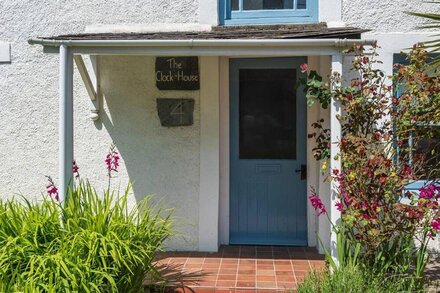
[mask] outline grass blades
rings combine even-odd
[[[298,293],[346,293],[350,292],[355,293],[361,292],[366,293],[387,293],[410,292],[424,292],[424,289],[419,289],[413,285],[410,279],[400,275],[391,276],[375,274],[362,269],[358,266],[352,266],[348,265],[331,273],[329,271],[319,272],[313,272],[305,278],[304,283],[300,284],[297,290]]]

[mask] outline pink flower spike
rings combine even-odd
[[[48,180],[49,184],[46,187],[47,192],[49,196],[58,202],[59,202],[59,196],[58,189],[55,185],[54,181],[53,180],[50,176],[46,176]]]
[[[437,231],[440,231],[440,218],[437,218],[433,219],[433,220],[431,224],[432,228]]]
[[[434,183],[427,186],[421,187],[419,190],[419,198],[423,199],[427,199],[438,198],[440,194],[440,187]]]
[[[344,207],[342,203],[343,202],[339,202],[335,204],[335,206],[339,212],[343,212],[344,211]]]
[[[109,178],[111,178],[111,173],[114,172],[118,172],[119,162],[120,158],[119,154],[116,150],[116,147],[113,143],[110,148],[109,152],[106,156],[105,162],[108,173]]]
[[[312,190],[312,195],[309,196],[309,199],[313,207],[318,213],[317,215],[319,216],[327,213],[325,206],[322,202],[320,198],[316,194],[314,190]]]
[[[308,64],[304,63],[300,65],[300,69],[302,73],[304,73],[308,71]]]
[[[73,165],[72,169],[74,177],[77,179],[80,177],[79,173],[79,169],[78,165],[77,165],[75,160],[73,161]]]

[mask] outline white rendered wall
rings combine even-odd
[[[376,32],[385,32],[389,33],[398,32],[406,32],[417,31],[416,26],[421,24],[425,21],[420,18],[409,16],[404,13],[407,11],[420,12],[440,12],[440,4],[427,3],[431,1],[413,0],[373,0],[369,1],[357,0],[343,0],[343,4],[342,19],[347,25],[359,27],[365,29],[370,29]]]
[[[322,22],[326,22],[328,26],[333,27],[337,27],[344,26],[344,23],[342,21],[342,0],[320,0],[319,3],[319,21]]]
[[[77,71],[75,69],[74,91],[75,155],[82,176],[90,178],[92,182],[98,182],[98,189],[104,188],[107,181],[104,158],[110,144],[113,140],[121,152],[123,165],[113,183],[124,188],[129,179],[134,181],[134,194],[137,199],[154,192],[169,207],[177,207],[175,214],[178,219],[180,234],[186,237],[170,242],[170,248],[186,249],[198,249],[198,209],[200,160],[199,153],[200,143],[199,92],[163,92],[157,90],[154,83],[154,58],[136,57],[103,57],[102,81],[105,98],[105,108],[102,121],[95,124],[88,118],[92,105]],[[192,0],[129,0],[124,2],[112,0],[64,1],[21,1],[5,0],[0,2],[0,42],[9,42],[11,46],[11,63],[0,63],[0,195],[4,198],[20,193],[31,199],[40,199],[46,183],[45,175],[51,175],[58,184],[58,54],[44,55],[40,46],[30,46],[26,41],[32,37],[81,32],[89,25],[99,23],[105,24],[120,23],[198,23],[198,0]],[[186,97],[196,98],[195,126],[171,129],[161,128],[157,115],[155,99],[159,97]]]
[[[98,0],[78,1],[23,1],[5,0],[0,2],[0,41],[10,42],[12,58],[11,64],[0,64],[0,159],[2,166],[0,170],[0,194],[5,197],[18,192],[38,198],[43,187],[44,174],[57,175],[57,158],[58,80],[58,55],[43,55],[41,47],[28,45],[27,40],[31,37],[83,32],[87,25],[98,23],[117,23],[198,22],[198,0],[175,1],[171,0],[127,0],[122,6],[120,1],[113,0],[107,1]],[[76,114],[77,119],[84,118],[86,121],[76,127],[77,132],[88,126],[86,117],[89,113],[89,104],[88,97],[78,75],[75,78],[75,99],[77,103]],[[89,150],[77,146],[76,151],[80,154]]]
[[[216,26],[219,22],[219,0],[199,0],[199,23],[204,25],[205,24]]]
[[[105,110],[101,115],[101,122],[95,124],[82,115],[75,115],[75,151],[78,164],[87,166],[86,174],[96,182],[105,182],[105,174],[99,170],[103,167],[101,150],[105,150],[111,140],[115,143],[122,156],[123,166],[118,179],[123,182],[133,181],[134,196],[137,201],[147,194],[152,193],[162,206],[175,209],[176,230],[181,235],[171,241],[170,248],[189,250],[198,249],[198,218],[200,151],[200,106],[199,91],[159,91],[155,83],[155,57],[100,56],[102,86],[105,99]],[[163,128],[157,116],[156,100],[158,98],[194,98],[196,102],[194,114],[194,126]],[[75,109],[81,108],[81,101],[78,97]],[[89,168],[95,171],[90,173]]]

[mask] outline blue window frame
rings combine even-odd
[[[421,188],[429,184],[434,183],[427,180],[419,180],[413,182],[409,184],[405,187],[405,191],[418,192],[420,188]],[[399,64],[408,65],[409,61],[406,59],[405,55],[399,54],[394,54],[393,58],[394,64],[398,63]],[[410,151],[409,158],[409,163],[411,166],[413,157],[413,153],[417,151],[412,139],[412,137],[410,134],[408,145]],[[419,125],[415,125],[418,127],[434,127],[438,128],[440,134],[440,124],[430,124],[428,125],[424,124]],[[435,144],[431,144],[427,143],[426,148],[434,148],[438,153],[438,149],[439,145],[437,141]],[[395,93],[396,97],[399,97],[403,89],[397,85],[395,85]],[[440,54],[431,54],[430,57],[432,58],[436,58],[440,56]],[[440,140],[440,135],[439,138],[435,137],[434,140]]]
[[[220,0],[220,24],[225,25],[279,24],[294,23],[318,23],[318,0]]]

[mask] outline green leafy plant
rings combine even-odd
[[[344,222],[334,223],[331,220],[325,206],[312,187],[311,194],[309,198],[314,209],[318,211],[318,216],[325,215],[332,227],[332,231],[336,236],[336,245],[337,257],[338,258],[334,259],[330,251],[323,245],[322,241],[318,235],[318,239],[326,257],[326,261],[327,261],[332,271],[337,271],[347,266],[356,267],[358,264],[358,259],[361,247],[359,242],[353,242],[350,237],[346,237],[346,234],[351,231],[345,226]]]
[[[367,52],[360,46],[347,51],[355,55],[352,68],[356,76],[347,85],[343,85],[339,74],[333,74],[326,89],[322,89],[323,84],[306,83],[306,91],[314,92],[319,91],[315,102],[334,100],[339,102],[343,110],[336,118],[341,124],[342,136],[338,142],[330,142],[330,137],[323,135],[322,120],[318,122],[318,134],[309,136],[316,140],[316,158],[325,162],[330,159],[330,154],[326,156],[319,155],[329,153],[330,143],[338,143],[340,152],[331,155],[341,160],[342,168],[331,170],[328,180],[335,184],[339,201],[336,206],[341,213],[341,221],[333,229],[337,236],[337,249],[342,267],[351,264],[350,255],[366,269],[383,276],[399,276],[412,281],[412,288],[422,288],[424,281],[424,269],[428,260],[427,247],[430,240],[440,229],[439,209],[440,187],[437,147],[433,149],[429,155],[420,147],[425,146],[436,137],[436,127],[431,127],[440,123],[440,80],[437,72],[432,72],[428,63],[426,49],[416,45],[407,56],[410,65],[396,65],[396,75],[389,78],[374,65],[380,62],[374,48]],[[418,180],[425,180],[426,185],[416,191],[407,190],[406,185]],[[312,189],[311,204],[323,215],[322,203],[318,204],[319,197]],[[391,82],[400,85],[398,96],[396,88],[390,87]],[[310,79],[316,80],[316,73],[309,73]],[[329,102],[325,102],[321,108],[326,108]],[[332,267],[336,265],[329,260]]]
[[[436,29],[436,30],[440,29],[440,14],[438,13],[426,13],[410,12],[406,12],[407,14],[423,18],[428,22],[418,28],[425,29]],[[425,46],[433,52],[440,52],[440,39],[436,38],[436,39],[429,41],[425,42]],[[440,57],[438,57],[434,59],[434,63],[439,64],[440,60]],[[434,1],[436,0],[432,1],[426,1],[430,3],[440,4],[440,1]],[[438,37],[438,34],[436,34],[435,37]]]
[[[68,193],[65,201],[61,204],[57,202],[58,195],[54,182],[50,179],[47,196],[40,202],[30,202],[24,198],[7,201],[0,201],[0,292],[143,292],[143,281],[147,274],[151,277],[157,276],[153,263],[156,253],[161,250],[164,242],[172,233],[171,211],[164,211],[147,196],[136,204],[130,204],[131,184],[121,193],[107,189],[101,194],[96,191],[88,181],[79,180]],[[113,163],[115,149],[110,164],[113,172],[117,169]],[[73,168],[79,179],[78,168]]]
[[[410,284],[408,284],[408,280],[399,276],[391,277],[385,277],[373,274],[356,266],[355,267],[348,265],[336,271],[313,272],[307,276],[302,284],[300,284],[297,290],[298,293],[338,293],[355,292],[376,293],[417,292],[423,292],[416,289]]]

